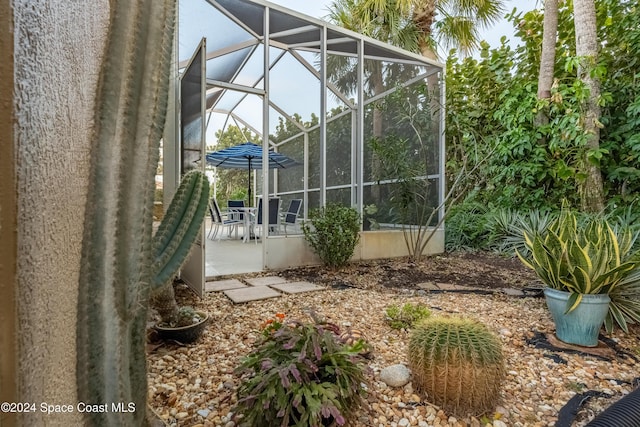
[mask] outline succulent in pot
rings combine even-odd
[[[179,186],[156,233],[153,238],[153,251],[154,257],[152,268],[154,272],[151,283],[152,295],[152,304],[162,318],[159,326],[166,328],[177,328],[205,322],[207,318],[206,314],[179,308],[175,298],[173,286],[174,278],[186,260],[192,246],[200,232],[207,206],[209,191],[209,183],[205,175],[201,171],[193,170],[188,172],[183,176]]]
[[[158,323],[153,327],[158,333],[160,338],[167,340],[172,340],[184,343],[190,343],[195,341],[200,337],[206,326],[209,318],[208,314],[204,312],[196,310],[189,306],[181,306],[178,310],[178,314],[172,323]]]
[[[609,221],[600,217],[591,217],[579,225],[576,214],[564,206],[559,217],[550,223],[547,229],[540,233],[524,233],[525,243],[531,254],[527,258],[517,251],[517,255],[526,266],[534,270],[541,281],[551,289],[568,293],[562,314],[570,315],[592,295],[607,295],[611,300],[603,317],[608,332],[612,331],[614,319],[626,333],[628,324],[640,321],[640,253],[633,253],[634,234],[626,227],[613,227]],[[545,292],[548,304],[551,292]],[[601,320],[595,333],[603,325]],[[607,303],[609,298],[603,298]],[[558,322],[554,314],[557,327]]]

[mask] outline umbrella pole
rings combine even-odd
[[[248,203],[249,207],[252,207],[252,203],[251,184],[251,175],[252,177],[251,170],[251,157],[249,157],[248,162],[249,167],[248,170],[249,174],[248,185]]]

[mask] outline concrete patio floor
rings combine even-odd
[[[243,243],[242,239],[243,233],[243,227],[239,226],[238,239],[235,239],[235,233],[228,237],[224,232],[220,239],[212,240],[207,238],[205,245],[205,275],[208,281],[219,276],[257,272],[262,271],[262,244],[260,240],[256,243],[252,240]],[[207,223],[207,233],[209,230]]]

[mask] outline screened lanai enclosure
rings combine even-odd
[[[204,167],[199,139],[189,138],[189,126],[201,126],[206,136],[203,150],[210,151],[249,141],[261,144],[266,161],[266,149],[281,153],[298,162],[294,167],[256,170],[251,176],[254,193],[249,204],[256,206],[260,197],[279,197],[284,212],[292,199],[303,200],[296,226],[289,227],[286,234],[269,229],[266,208],[260,225],[262,268],[279,268],[318,262],[304,241],[299,224],[315,209],[332,202],[356,208],[363,217],[361,240],[353,258],[364,259],[400,256],[408,254],[402,230],[416,225],[435,226],[443,213],[441,206],[444,195],[444,162],[442,66],[436,62],[268,2],[257,0],[180,0],[178,10],[177,73],[183,80],[187,66],[193,65],[195,52],[202,45],[204,98],[190,104],[203,106],[202,122],[189,123],[184,111],[177,135],[183,149],[175,150],[184,168]],[[426,251],[430,253],[443,251],[443,231],[438,229]],[[185,92],[178,96],[184,109],[189,95]],[[221,181],[222,170],[212,172],[212,178]]]

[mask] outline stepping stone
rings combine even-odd
[[[287,283],[287,280],[284,278],[276,276],[267,276],[263,277],[258,277],[245,279],[247,283],[248,283],[252,286],[268,286],[278,284]]]
[[[291,283],[286,283],[271,285],[271,287],[279,290],[288,294],[292,294],[322,290],[326,288],[320,286],[307,282],[293,282]]]
[[[417,287],[423,290],[428,291],[437,291],[441,290],[438,285],[432,282],[424,282],[426,283],[421,283],[417,284]]]
[[[431,292],[460,292],[483,293],[493,293],[493,290],[482,289],[470,287],[448,283],[439,283],[427,282],[418,284],[417,287],[423,290]]]
[[[522,297],[526,296],[525,292],[519,289],[511,288],[502,288],[501,290],[505,295],[515,297]]]
[[[224,291],[224,294],[236,304],[241,303],[266,299],[281,296],[280,293],[266,286],[258,286],[254,287],[248,287],[237,289],[232,289]]]
[[[228,280],[211,281],[205,283],[205,292],[210,292],[223,291],[231,289],[245,288],[248,286],[236,279],[226,279]]]
[[[478,290],[477,288],[469,287],[461,285],[457,285],[448,283],[437,283],[436,285],[443,291],[454,291],[452,292],[473,291]]]

